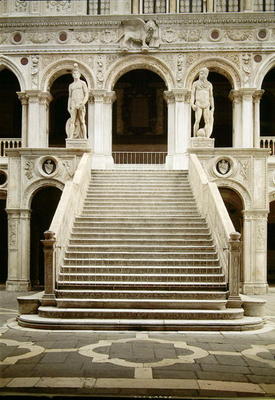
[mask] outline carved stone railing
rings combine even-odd
[[[10,149],[14,149],[22,147],[21,146],[22,140],[18,138],[4,138],[0,139],[0,157],[5,157],[6,155],[6,150]]]
[[[45,240],[42,241],[44,246],[45,274],[45,293],[41,300],[43,305],[55,304],[55,283],[63,261],[66,248],[72,228],[75,217],[81,212],[91,175],[91,157],[89,153],[85,153],[82,157],[74,176],[73,180],[66,183],[60,200],[49,230],[45,232]]]
[[[115,164],[139,164],[154,165],[165,164],[167,153],[165,152],[133,152],[122,151],[118,152],[112,152],[113,159]]]
[[[275,136],[261,136],[260,139],[260,148],[265,148],[270,149],[270,155],[275,155]]]
[[[195,154],[190,154],[189,177],[190,182],[197,205],[202,216],[205,218],[212,233],[226,281],[229,287],[229,298],[233,296],[234,302],[233,300],[230,306],[236,307],[238,303],[239,289],[239,282],[236,290],[236,277],[239,277],[240,269],[240,234],[236,232],[218,189],[216,184],[212,182],[209,182],[198,158]],[[237,243],[239,257],[231,252],[236,250],[236,242]]]

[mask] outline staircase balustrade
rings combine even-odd
[[[275,137],[273,136],[261,136],[260,139],[260,148],[269,148],[270,150],[270,155],[273,156],[275,155]]]
[[[195,154],[190,154],[189,178],[198,207],[203,217],[205,217],[214,239],[220,259],[224,274],[229,287],[229,298],[228,307],[240,307],[239,288],[240,264],[240,234],[236,232],[218,189],[216,184],[208,181],[207,177],[198,158]]]
[[[44,246],[45,274],[45,292],[42,298],[42,305],[55,305],[55,283],[63,260],[65,249],[67,245],[75,217],[82,209],[88,186],[90,181],[91,171],[91,155],[85,152],[82,157],[74,176],[73,180],[66,182],[62,195],[51,224],[49,230],[44,233],[45,238],[42,242]]]

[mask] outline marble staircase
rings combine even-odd
[[[188,179],[187,171],[93,171],[81,215],[76,217],[56,286],[56,306],[39,306],[38,315],[33,316],[34,326],[53,329],[154,330],[239,330],[259,327],[260,319],[245,317],[243,308],[227,308],[227,284],[212,237],[205,220],[199,214]],[[32,325],[22,315],[20,319],[20,325]]]

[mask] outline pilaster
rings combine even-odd
[[[260,148],[260,101],[264,92],[264,90],[256,90],[253,95],[254,119],[254,147],[259,148]]]
[[[263,210],[255,209],[253,210],[247,210],[243,211],[244,222],[243,223],[243,241],[244,245],[243,252],[244,250],[243,259],[243,294],[266,294],[268,286],[267,284],[266,263],[267,226],[267,220],[268,210]]]
[[[8,291],[25,291],[29,289],[30,285],[30,221],[31,211],[28,209],[7,209],[8,219],[8,249],[9,253],[8,268],[8,279],[6,283],[6,287]]]
[[[22,106],[22,123],[21,127],[22,137],[22,147],[26,147],[27,143],[27,138],[28,118],[28,97],[25,92],[17,92],[17,94]]]
[[[191,129],[190,124],[191,120],[190,97],[190,92],[186,89],[173,89],[173,90],[164,92],[168,107],[168,153],[166,161],[167,167],[173,169],[188,169],[188,152],[187,152],[190,136]]]

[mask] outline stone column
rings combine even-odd
[[[188,150],[191,128],[191,111],[189,102],[190,98],[190,92],[185,89],[174,89],[174,90],[163,92],[168,105],[168,153],[166,162],[168,169],[188,169],[188,155],[187,148]]]
[[[131,0],[111,0],[110,3],[110,14],[112,15],[114,15],[119,14],[117,15],[131,14]]]
[[[253,112],[253,97],[255,90],[256,89],[244,88],[239,90],[242,97],[242,147],[245,148],[252,148],[254,143],[254,135]]]
[[[140,0],[133,0],[132,7],[132,13],[135,14],[139,14],[139,6]]]
[[[30,285],[30,219],[31,211],[28,209],[7,209],[8,219],[8,251],[9,255],[8,266],[8,279],[6,283],[6,287],[8,291],[25,291],[29,289]]]
[[[242,6],[243,11],[248,12],[252,12],[253,10],[253,6],[254,0],[243,0],[243,8]]]
[[[253,95],[254,119],[254,147],[259,148],[260,148],[260,101],[264,92],[264,90],[256,90]]]
[[[38,148],[43,147],[48,147],[47,131],[48,121],[48,106],[51,99],[51,96],[49,92],[42,92],[38,90],[27,90],[26,94],[28,98],[28,128],[27,130],[28,134],[26,146],[31,147]]]
[[[253,210],[247,210],[243,211],[244,220],[243,239],[244,246],[243,247],[244,254],[243,255],[243,294],[266,294],[268,286],[267,284],[266,257],[267,229],[267,218],[268,212],[265,210]]]
[[[92,157],[92,169],[105,169],[113,165],[112,150],[112,103],[115,98],[115,92],[108,92],[105,90],[91,90],[92,110],[92,122],[93,124],[91,137]]]
[[[40,123],[41,147],[48,147],[49,145],[49,105],[53,98],[49,92],[41,92],[39,97],[40,105]]]
[[[55,283],[56,275],[54,261],[54,256],[55,246],[56,240],[54,232],[46,231],[44,234],[45,239],[40,241],[43,243],[44,259],[44,266],[45,270],[44,275],[45,275],[44,284],[45,288],[44,293],[42,297],[42,305],[48,306],[51,305],[56,305],[55,290]]]
[[[27,137],[28,117],[28,97],[25,92],[17,92],[18,97],[21,102],[22,106],[22,118],[21,131],[22,131],[21,135],[22,141],[21,145],[22,147],[26,147],[27,143]]]
[[[241,131],[242,125],[242,112],[241,99],[241,95],[239,91],[237,90],[231,90],[229,96],[229,97],[232,102],[232,116],[233,120],[232,122],[233,146],[234,148],[238,148],[242,147],[242,133],[241,135],[242,129]]]
[[[241,299],[239,293],[240,287],[239,289],[240,283],[240,254],[241,244],[240,239],[241,235],[237,232],[232,232],[230,235],[230,239],[228,244],[229,250],[228,270],[229,278],[228,280],[229,284],[229,296],[227,304],[227,307],[232,308],[241,308]]]

